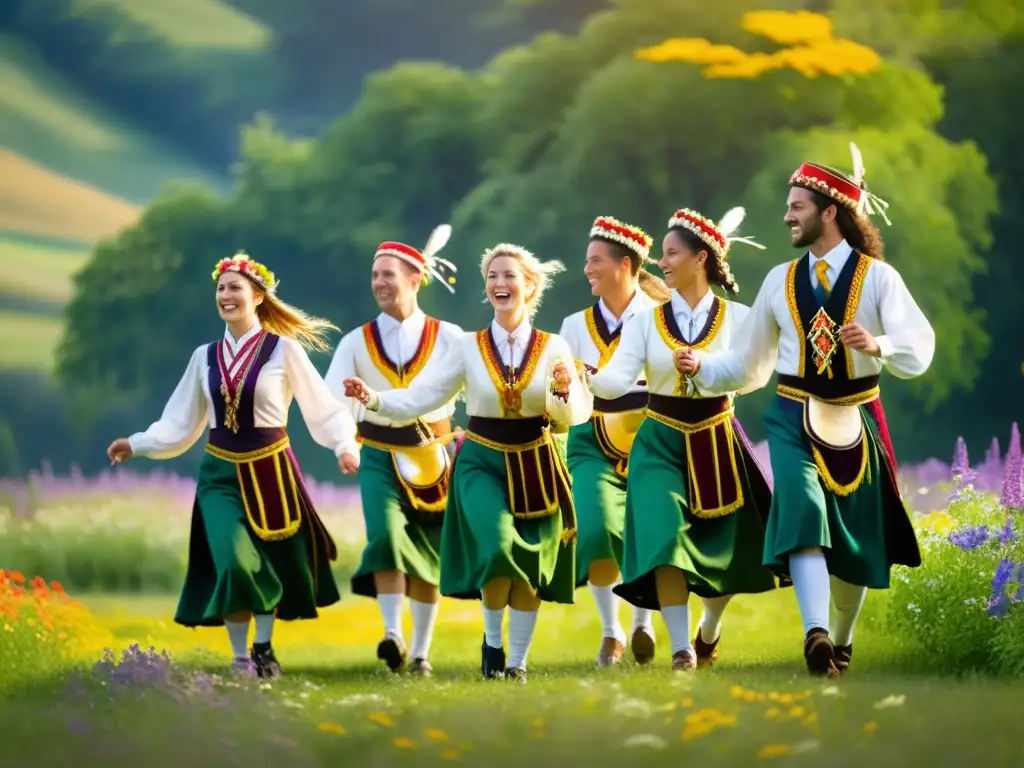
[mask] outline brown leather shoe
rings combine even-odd
[[[696,662],[698,668],[710,668],[717,661],[719,653],[718,648],[721,636],[712,643],[708,644],[703,641],[700,627],[698,627],[693,643],[696,653]]]
[[[852,643],[844,646],[838,645],[834,646],[834,658],[833,663],[840,674],[844,674],[847,670],[850,664],[852,655]]]
[[[655,655],[655,640],[652,634],[643,628],[637,627],[633,632],[630,643],[631,648],[634,658],[638,664],[646,664],[652,661]]]
[[[697,663],[694,654],[688,650],[684,650],[673,653],[672,662],[672,671],[680,673],[689,673],[695,671],[697,667]]]
[[[813,676],[830,677],[836,677],[839,673],[834,662],[835,655],[834,646],[826,630],[822,628],[813,628],[806,634],[804,649],[804,654],[808,670]]]
[[[597,666],[610,666],[618,664],[622,658],[624,650],[624,646],[622,642],[612,637],[604,637],[602,641],[599,652],[597,662]]]
[[[414,658],[408,663],[407,671],[411,674],[423,677],[432,677],[433,671],[433,667],[427,659],[419,658]]]

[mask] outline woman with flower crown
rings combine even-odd
[[[370,410],[391,419],[411,419],[437,408],[464,390],[469,420],[464,439],[455,457],[442,532],[440,594],[463,599],[482,599],[484,619],[481,671],[485,678],[508,678],[525,682],[527,658],[541,602],[573,603],[575,588],[575,514],[567,469],[553,433],[587,421],[593,401],[579,379],[570,349],[561,337],[532,328],[531,322],[552,275],[565,269],[560,262],[542,262],[519,245],[499,244],[485,253],[480,268],[495,318],[486,329],[464,335],[451,352],[447,371],[428,380],[415,380],[408,389],[376,392],[358,378],[345,379],[346,395],[357,398]],[[509,654],[506,662],[502,632],[506,607],[509,614]]]
[[[646,417],[639,427],[630,451],[623,542],[622,581],[613,591],[637,607],[661,610],[672,644],[672,670],[684,673],[713,664],[717,660],[723,610],[733,594],[765,592],[776,587],[773,574],[760,563],[771,490],[733,413],[733,392],[698,392],[678,371],[676,359],[683,348],[728,349],[749,308],[717,297],[709,288],[713,283],[735,294],[739,290],[727,262],[731,242],[755,243],[745,238],[730,238],[744,216],[743,208],[729,211],[718,226],[693,210],[681,209],[671,217],[659,265],[672,292],[668,303],[639,312],[623,327],[622,338],[610,361],[589,378],[592,394],[607,400],[626,396],[643,372],[649,393]],[[691,593],[703,598],[704,615],[691,642],[688,602]]]
[[[323,320],[310,317],[277,297],[275,276],[263,265],[241,253],[218,263],[213,273],[217,308],[226,328],[223,338],[198,347],[158,421],[144,431],[113,441],[107,452],[114,464],[135,456],[166,460],[186,452],[209,426],[206,452],[199,469],[190,540],[188,567],[175,621],[187,627],[225,625],[234,655],[233,672],[271,678],[282,674],[271,644],[275,617],[284,620],[316,618],[319,608],[338,602],[339,594],[329,566],[337,550],[310,501],[299,465],[288,443],[287,416],[293,397],[297,400],[307,428],[318,443],[335,451],[342,471],[352,473],[358,466],[358,445],[351,411],[333,397],[306,354],[305,347],[326,351],[325,333],[335,327]],[[247,653],[250,622],[255,622],[255,640]]]
[[[598,666],[616,665],[621,660],[627,639],[619,619],[619,598],[612,590],[621,580],[622,547],[629,450],[644,415],[648,397],[646,382],[639,380],[625,395],[611,400],[595,399],[592,419],[569,430],[567,456],[578,520],[576,563],[578,588],[589,584],[602,625],[602,638],[597,657]],[[578,364],[593,373],[606,365],[620,342],[623,325],[639,312],[667,302],[672,296],[667,286],[644,268],[653,240],[641,228],[601,215],[592,224],[583,271],[597,300],[592,306],[566,317],[558,334],[567,341]],[[636,605],[633,615],[633,628],[629,640],[634,659],[642,664],[654,659],[655,639],[650,610]]]

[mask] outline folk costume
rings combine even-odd
[[[367,407],[390,419],[409,419],[442,406],[463,389],[469,421],[464,440],[455,456],[442,535],[440,591],[442,595],[462,599],[481,599],[481,589],[494,579],[509,578],[529,583],[543,602],[574,603],[576,521],[568,471],[551,431],[583,423],[590,417],[590,399],[579,380],[568,345],[559,336],[539,331],[526,319],[511,334],[494,322],[481,331],[464,334],[448,355],[445,367],[429,378],[423,377],[407,389],[372,393]],[[507,671],[502,639],[504,611],[485,608],[482,673],[488,677],[510,676],[525,679],[526,660],[538,612],[509,609],[509,654]],[[568,366],[572,380],[566,400],[551,392],[552,370],[560,360]]]
[[[612,560],[622,567],[626,491],[629,451],[646,409],[648,395],[645,382],[641,378],[623,396],[609,400],[595,398],[591,420],[569,429],[567,457],[578,523],[576,558],[576,586],[588,585],[591,563],[601,560]],[[635,286],[634,296],[620,317],[616,317],[600,298],[593,306],[565,318],[559,334],[568,344],[578,365],[594,373],[607,364],[620,342],[623,325],[640,311],[656,306],[656,302]],[[602,622],[603,632],[598,665],[618,662],[627,639],[618,617],[619,599],[612,590],[617,583],[606,586],[589,585]],[[594,219],[589,238],[624,245],[641,264],[648,259],[652,239],[641,229],[604,216]],[[635,606],[631,645],[638,662],[645,663],[654,655],[654,634],[650,609]]]
[[[628,395],[642,372],[650,392],[646,415],[631,446],[626,502],[622,583],[613,590],[632,605],[661,611],[672,641],[674,670],[708,665],[717,658],[721,614],[731,594],[768,592],[776,586],[773,574],[760,563],[770,499],[769,485],[733,412],[734,393],[726,388],[696,388],[675,368],[674,353],[678,347],[726,351],[735,341],[748,307],[707,293],[693,308],[674,289],[669,303],[639,312],[624,328],[621,341],[609,363],[589,379],[594,396],[610,400]],[[690,592],[704,598],[705,614],[694,642],[690,639],[688,605],[661,606],[656,588],[655,570],[669,565],[683,571]],[[670,218],[669,228],[682,227],[694,233],[723,259],[728,253],[731,229],[724,231],[696,212],[683,209]]]
[[[423,378],[428,380],[441,372],[462,332],[457,326],[427,316],[418,308],[402,322],[384,313],[342,338],[325,379],[338,398],[353,404],[362,451],[358,476],[367,541],[359,565],[351,581],[352,593],[377,599],[385,625],[385,636],[378,648],[378,655],[396,672],[411,654],[410,671],[430,674],[428,656],[439,605],[409,598],[413,622],[413,640],[407,652],[402,626],[403,594],[378,594],[373,574],[393,570],[435,586],[439,583],[441,526],[447,501],[450,461],[446,446],[452,431],[453,399],[416,418],[392,420],[367,410],[344,396],[344,378],[358,377],[378,391],[402,389]],[[393,255],[427,275],[434,263],[431,252],[396,242],[384,242],[377,248],[374,259]]]
[[[187,573],[174,621],[187,627],[227,625],[238,665],[244,661],[249,622],[225,621],[225,617],[242,612],[255,613],[256,637],[251,656],[259,672],[279,673],[270,645],[273,617],[284,620],[317,618],[319,608],[338,602],[339,594],[329,566],[338,552],[311,501],[298,463],[290,447],[286,424],[292,398],[296,399],[307,427],[315,441],[338,454],[357,452],[355,425],[347,408],[333,397],[298,341],[267,332],[258,322],[236,341],[228,330],[221,339],[197,348],[158,421],[129,439],[133,455],[165,460],[186,452],[209,427],[205,453],[200,465],[193,508]],[[213,275],[215,282],[224,271],[240,272],[272,292],[276,286],[272,272],[242,254],[220,262]]]
[[[805,627],[805,655],[811,672],[825,675],[845,670],[852,652],[852,630],[867,588],[888,589],[891,565],[919,566],[921,560],[915,534],[896,482],[896,463],[880,398],[879,379],[883,367],[898,378],[911,379],[927,371],[934,353],[934,332],[896,270],[885,262],[854,250],[845,240],[820,258],[808,253],[769,272],[733,348],[728,353],[703,356],[694,380],[701,389],[751,391],[766,385],[774,369],[778,374],[777,394],[765,416],[774,482],[774,489],[763,562],[777,572],[791,572]],[[851,145],[857,170],[853,178],[814,163],[801,164],[789,184],[823,194],[858,217],[887,206],[865,190],[859,152]],[[873,335],[881,352],[878,358],[843,346],[837,337],[840,326],[857,322]],[[829,637],[829,596],[837,611],[836,631]]]

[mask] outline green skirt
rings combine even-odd
[[[614,463],[602,452],[595,437],[593,421],[570,428],[567,447],[567,464],[572,480],[572,490],[577,514],[576,587],[587,585],[590,565],[596,560],[612,559],[621,567],[623,560],[623,535],[625,524],[626,494],[627,479],[617,474]]]
[[[354,594],[370,597],[377,597],[373,574],[380,571],[397,570],[406,575],[437,586],[440,578],[440,559],[439,555],[443,513],[420,511],[413,508],[397,475],[391,455],[388,451],[365,445],[361,449],[359,480],[363,515],[365,523],[367,542],[358,568],[351,580],[351,587]]]
[[[861,410],[865,425],[866,468],[860,486],[843,496],[828,489],[821,477],[803,426],[803,403],[777,395],[765,415],[774,484],[774,490],[763,556],[763,563],[778,574],[787,571],[789,554],[804,548],[819,547],[823,549],[830,574],[851,584],[884,590],[890,586],[890,565],[899,564],[915,567],[921,562],[914,529],[899,495],[892,458],[883,450],[875,411],[862,405]]]
[[[175,619],[176,623],[190,627],[224,625],[224,616],[239,612],[274,613],[282,620],[310,619],[318,617],[318,609],[336,603],[340,598],[329,562],[336,558],[336,549],[313,508],[303,486],[300,472],[296,471],[297,488],[303,508],[302,522],[297,532],[284,540],[268,541],[257,537],[247,520],[235,464],[205,453],[199,469],[190,538],[188,567]],[[298,470],[289,449],[288,458]]]
[[[504,453],[466,438],[459,449],[455,460],[442,531],[440,591],[442,595],[462,599],[480,599],[483,586],[494,579],[511,578],[529,582],[543,601],[570,604],[575,601],[575,541],[562,542],[562,517],[558,510],[549,516],[532,519],[517,518],[512,514]],[[562,442],[553,436],[556,451],[562,452]]]
[[[655,569],[669,565],[684,572],[691,592],[702,597],[768,592],[776,587],[775,576],[761,564],[766,519],[770,503],[770,490],[735,421],[731,421],[732,448],[743,504],[733,511],[713,517],[699,517],[691,510],[686,434],[648,416],[640,427],[630,453],[626,506],[622,584],[614,588],[615,593],[637,607],[660,610],[654,579]]]

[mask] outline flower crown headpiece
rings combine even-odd
[[[600,238],[610,240],[622,245],[637,255],[642,263],[649,259],[649,254],[653,241],[647,233],[639,227],[622,222],[610,216],[599,216],[594,221],[590,233],[590,238]]]
[[[400,259],[420,271],[425,285],[430,281],[431,277],[436,277],[452,293],[456,292],[453,286],[456,281],[454,274],[458,271],[456,266],[447,260],[439,258],[436,254],[447,244],[452,232],[451,225],[443,224],[434,229],[428,239],[427,243],[422,251],[397,241],[387,241],[380,244],[374,255],[374,259],[383,256],[392,256]],[[443,272],[451,273],[446,277]]]
[[[738,242],[764,250],[765,246],[758,243],[751,238],[731,236],[738,229],[745,217],[745,209],[741,207],[734,207],[727,212],[717,224],[692,209],[680,209],[669,219],[668,228],[682,227],[693,233],[712,249],[718,257],[724,260],[728,258],[731,245]]]
[[[278,283],[273,272],[268,269],[265,265],[252,259],[244,251],[240,251],[230,258],[225,258],[218,262],[212,273],[212,278],[215,283],[224,272],[234,272],[244,275],[258,284],[271,294],[275,293]]]
[[[853,176],[849,177],[837,170],[814,163],[804,162],[791,176],[790,185],[801,187],[824,195],[845,207],[857,216],[879,214],[888,225],[892,225],[886,213],[889,203],[869,192],[864,181],[866,173],[861,152],[854,142],[849,143],[854,170]]]

